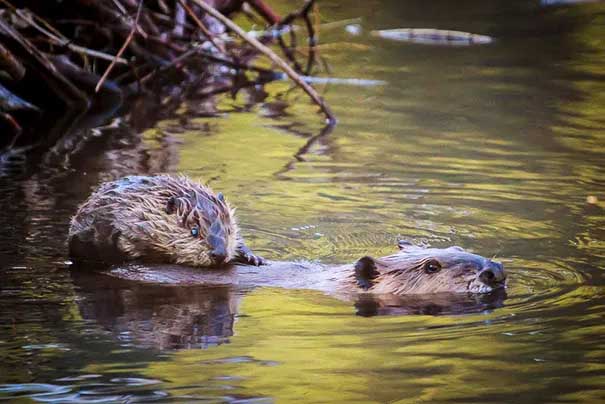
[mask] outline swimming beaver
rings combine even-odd
[[[425,248],[413,245],[405,241],[398,241],[399,252],[377,259],[367,256],[360,259],[354,264],[332,267],[309,263],[271,262],[261,271],[248,267],[237,266],[220,271],[201,272],[182,267],[158,266],[160,267],[128,266],[115,267],[107,273],[115,277],[149,283],[177,285],[233,286],[246,288],[262,286],[320,290],[345,300],[355,299],[357,295],[368,294],[378,295],[387,306],[389,299],[386,295],[399,296],[444,293],[488,293],[505,287],[506,275],[502,264],[468,252],[459,247],[440,248]]]
[[[265,261],[250,251],[240,235],[234,212],[221,193],[216,194],[208,187],[192,181],[183,176],[158,175],[154,176],[130,176],[104,184],[82,204],[71,221],[69,232],[70,254],[72,258],[106,262],[118,262],[128,260],[140,260],[159,263],[173,263],[201,267],[221,265],[227,262],[236,262],[261,266]]]

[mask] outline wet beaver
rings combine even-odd
[[[237,266],[220,271],[199,272],[183,267],[160,266],[156,267],[132,266],[114,267],[108,274],[115,277],[149,283],[176,285],[233,286],[247,288],[260,286],[279,287],[295,289],[316,289],[346,300],[354,300],[358,295],[370,294],[381,296],[380,300],[387,304],[390,298],[385,296],[401,296],[446,293],[467,293],[477,294],[488,293],[505,287],[506,275],[502,264],[468,252],[459,247],[440,248],[425,248],[413,245],[405,241],[399,241],[397,253],[377,259],[367,256],[360,259],[354,264],[333,267],[310,263],[276,262],[268,262],[266,267],[259,271],[249,267]]]
[[[429,315],[478,313],[501,307],[506,296],[504,271],[501,264],[467,252],[458,247],[442,249],[417,247],[400,241],[398,253],[378,259],[363,257],[354,264],[339,266],[324,266],[312,263],[271,262],[261,270],[254,267],[238,265],[210,271],[201,271],[181,266],[144,266],[137,264],[121,265],[104,272],[87,271],[77,265],[72,268],[71,274],[76,285],[78,307],[83,318],[97,321],[106,329],[121,337],[127,331],[140,345],[161,348],[181,348],[202,347],[227,341],[233,335],[241,300],[246,293],[259,286],[299,289],[316,289],[354,305],[356,313],[361,316],[423,314]]]
[[[181,176],[158,175],[154,176],[130,176],[104,184],[83,203],[71,221],[69,232],[69,244],[70,254],[73,258],[110,263],[131,260],[142,260],[147,262],[183,264],[196,267],[219,266],[228,262],[235,262],[262,266],[264,260],[250,251],[240,235],[234,212],[221,193],[216,194],[208,187]]]

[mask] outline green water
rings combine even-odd
[[[483,1],[323,1],[319,4],[323,23],[361,17],[361,35],[348,34],[344,26],[325,26],[320,32],[321,54],[332,73],[316,71],[319,76],[383,80],[386,86],[317,85],[340,120],[332,132],[322,134],[322,119],[303,93],[282,82],[268,84],[263,102],[254,91],[241,91],[235,98],[215,97],[216,113],[209,117],[198,101],[190,101],[149,128],[145,122],[113,124],[95,131],[67,158],[55,149],[34,166],[7,165],[0,180],[0,399],[47,402],[203,401],[212,402],[550,402],[605,402],[605,3],[545,7],[535,2]],[[503,307],[480,313],[359,317],[353,305],[313,291],[266,289],[241,291],[135,285],[72,275],[66,263],[65,233],[77,205],[101,182],[131,173],[181,172],[205,180],[236,204],[243,233],[253,250],[274,260],[315,260],[326,263],[348,262],[367,254],[378,256],[393,252],[398,237],[438,247],[457,245],[502,261],[509,272],[509,291]],[[467,47],[432,46],[389,41],[371,36],[370,30],[408,27],[453,29],[494,36],[492,44]],[[287,1],[276,6],[287,11]]]

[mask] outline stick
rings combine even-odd
[[[13,130],[13,136],[10,143],[4,147],[4,150],[11,150],[14,146],[18,137],[22,134],[22,128],[16,120],[10,114],[6,113],[0,111],[0,122],[3,118],[9,125]]]
[[[273,9],[262,0],[248,0],[248,4],[264,18],[269,24],[274,25],[280,22],[281,18]]]
[[[300,10],[291,13],[285,17],[279,22],[278,27],[282,27],[290,24],[297,18],[303,15],[308,14],[309,11],[314,4],[316,0],[307,0]]]
[[[266,56],[274,63],[278,66],[299,86],[306,92],[309,96],[321,109],[326,116],[329,124],[336,124],[336,119],[329,107],[313,88],[309,85],[281,58],[272,50],[258,41],[258,40],[250,36],[236,24],[214,8],[205,3],[201,0],[191,0],[207,13],[220,21],[244,40],[260,52]]]
[[[193,11],[186,3],[184,0],[178,0],[179,3],[186,11],[209,41],[220,51],[225,54],[226,52],[224,46],[218,44],[214,39],[213,35],[197,16]]]
[[[173,35],[178,37],[182,37],[184,33],[184,25],[186,17],[185,10],[181,3],[176,5],[175,10],[175,18],[174,16],[175,24],[173,30]]]
[[[313,25],[307,12],[303,16],[307,29],[309,37],[308,42],[309,48],[310,46],[309,52],[309,56],[307,60],[307,64],[305,72],[306,75],[310,75],[313,65],[315,62],[315,49],[317,42],[316,32]],[[314,11],[317,12],[317,7],[314,3]]]
[[[95,88],[95,93],[97,93],[113,68],[117,61],[121,56],[132,40],[137,29],[138,23],[141,13],[143,2],[143,0],[139,0],[139,4],[133,26],[129,34],[124,43],[100,79]]]
[[[0,68],[5,69],[10,76],[14,79],[18,81],[24,77],[26,70],[22,63],[13,56],[11,52],[7,49],[0,42]]]
[[[42,76],[46,78],[49,86],[67,105],[78,107],[82,110],[86,110],[89,105],[89,101],[88,97],[59,72],[46,56],[35,47],[30,41],[25,38],[0,16],[0,34],[6,35],[9,38],[20,48],[18,53],[25,54],[28,59],[28,64],[35,70],[39,71]]]
[[[43,27],[36,23],[30,14],[24,13],[23,10],[16,10],[16,14],[26,22],[39,31],[48,37],[51,41],[60,46],[63,46],[75,52],[83,53],[96,58],[107,60],[114,60],[122,64],[127,64],[127,61],[121,58],[117,58],[109,54],[98,51],[73,44],[66,39],[62,39]],[[50,26],[45,23],[45,25]]]

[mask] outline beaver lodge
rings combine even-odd
[[[311,19],[315,7],[314,0],[307,0],[301,8],[281,17],[263,0],[80,0],[20,1],[0,0],[0,134],[0,156],[35,147],[50,148],[66,131],[67,123],[59,130],[40,130],[59,118],[70,123],[75,116],[94,115],[97,127],[118,113],[125,115],[125,105],[137,105],[131,99],[137,96],[149,96],[158,100],[163,111],[174,111],[185,97],[202,101],[211,96],[222,93],[236,93],[240,88],[260,85],[287,76],[303,89],[320,108],[329,122],[335,121],[331,111],[321,98],[299,75],[309,74],[314,62],[315,29]],[[244,16],[263,29],[251,35],[230,19],[236,15]],[[305,51],[296,47],[306,39]]]

